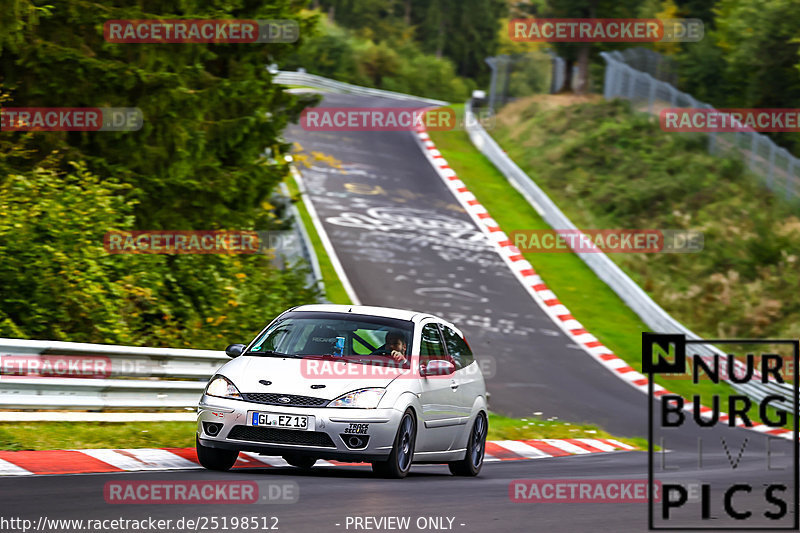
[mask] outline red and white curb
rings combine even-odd
[[[105,449],[26,451],[0,451],[0,476],[46,475],[195,469],[200,468],[195,448]],[[543,439],[487,441],[484,461],[489,462],[532,459],[620,451],[629,451],[637,448],[613,439]],[[235,468],[274,467],[289,467],[281,457],[268,457],[249,452],[240,452]],[[317,466],[357,466],[357,464],[328,460],[317,460]]]
[[[581,348],[602,365],[623,380],[644,393],[648,392],[648,378],[634,369],[605,346],[582,326],[536,273],[532,266],[502,230],[486,209],[467,188],[448,164],[425,131],[414,132],[421,143],[424,152],[434,168],[461,205],[494,246],[501,257],[534,300],[552,320],[560,328]],[[737,420],[736,426],[758,432],[791,439],[792,431],[784,428],[775,428],[762,424],[749,427]],[[654,396],[660,396],[672,393],[658,384],[653,384]],[[701,417],[706,419],[711,417],[712,409],[701,405]],[[685,411],[692,412],[692,402],[684,399]],[[719,422],[727,422],[730,418],[725,413],[719,413]]]

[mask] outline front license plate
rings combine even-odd
[[[312,430],[311,423],[311,417],[299,415],[289,415],[258,412],[251,412],[248,425],[269,427],[283,429],[308,430]]]

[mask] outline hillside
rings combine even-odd
[[[580,228],[696,229],[705,233],[705,246],[703,252],[686,254],[608,254],[663,307],[691,329],[704,336],[741,337],[800,337],[800,272],[797,253],[800,248],[800,221],[794,208],[760,186],[737,161],[707,155],[704,135],[662,133],[656,120],[647,115],[632,113],[626,103],[556,96],[537,96],[512,103],[499,113],[493,136],[516,162],[536,181]]]

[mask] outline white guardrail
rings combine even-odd
[[[485,130],[473,114],[469,102],[465,107],[467,131],[472,142],[478,150],[486,156],[552,228],[560,230],[579,230],[534,181],[511,159]],[[603,252],[575,253],[655,332],[684,334],[689,339],[702,339],[671,316],[655,302]],[[791,385],[774,383],[764,384],[757,383],[737,384],[728,382],[736,391],[758,400],[769,394],[778,394],[792,398],[793,390]],[[703,344],[693,345],[691,349],[704,358],[719,355],[724,357],[725,353],[714,346]],[[777,407],[790,412],[795,410],[794,405],[773,404]],[[736,360],[736,366],[742,369],[743,362]],[[757,379],[760,374],[754,373]]]
[[[112,420],[153,419],[170,420],[193,419],[197,403],[208,380],[220,366],[230,359],[221,351],[134,347],[94,344],[0,338],[0,410],[54,410],[117,411],[113,413],[86,414],[82,419]],[[0,412],[0,420],[73,420],[77,415],[65,416],[60,413],[22,413]],[[155,413],[154,410],[182,410],[182,413]],[[141,415],[121,411],[147,412]]]
[[[363,96],[369,96],[408,100],[423,102],[432,105],[443,106],[448,104],[448,102],[384,90],[364,87],[336,81],[319,76],[303,72],[278,71],[273,78],[273,82],[285,85],[293,85],[306,86],[338,92]]]

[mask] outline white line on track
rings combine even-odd
[[[353,288],[330,240],[308,194],[300,173],[294,166],[291,166],[291,171],[301,193],[301,197],[319,237],[337,275],[353,305],[362,305]]]

